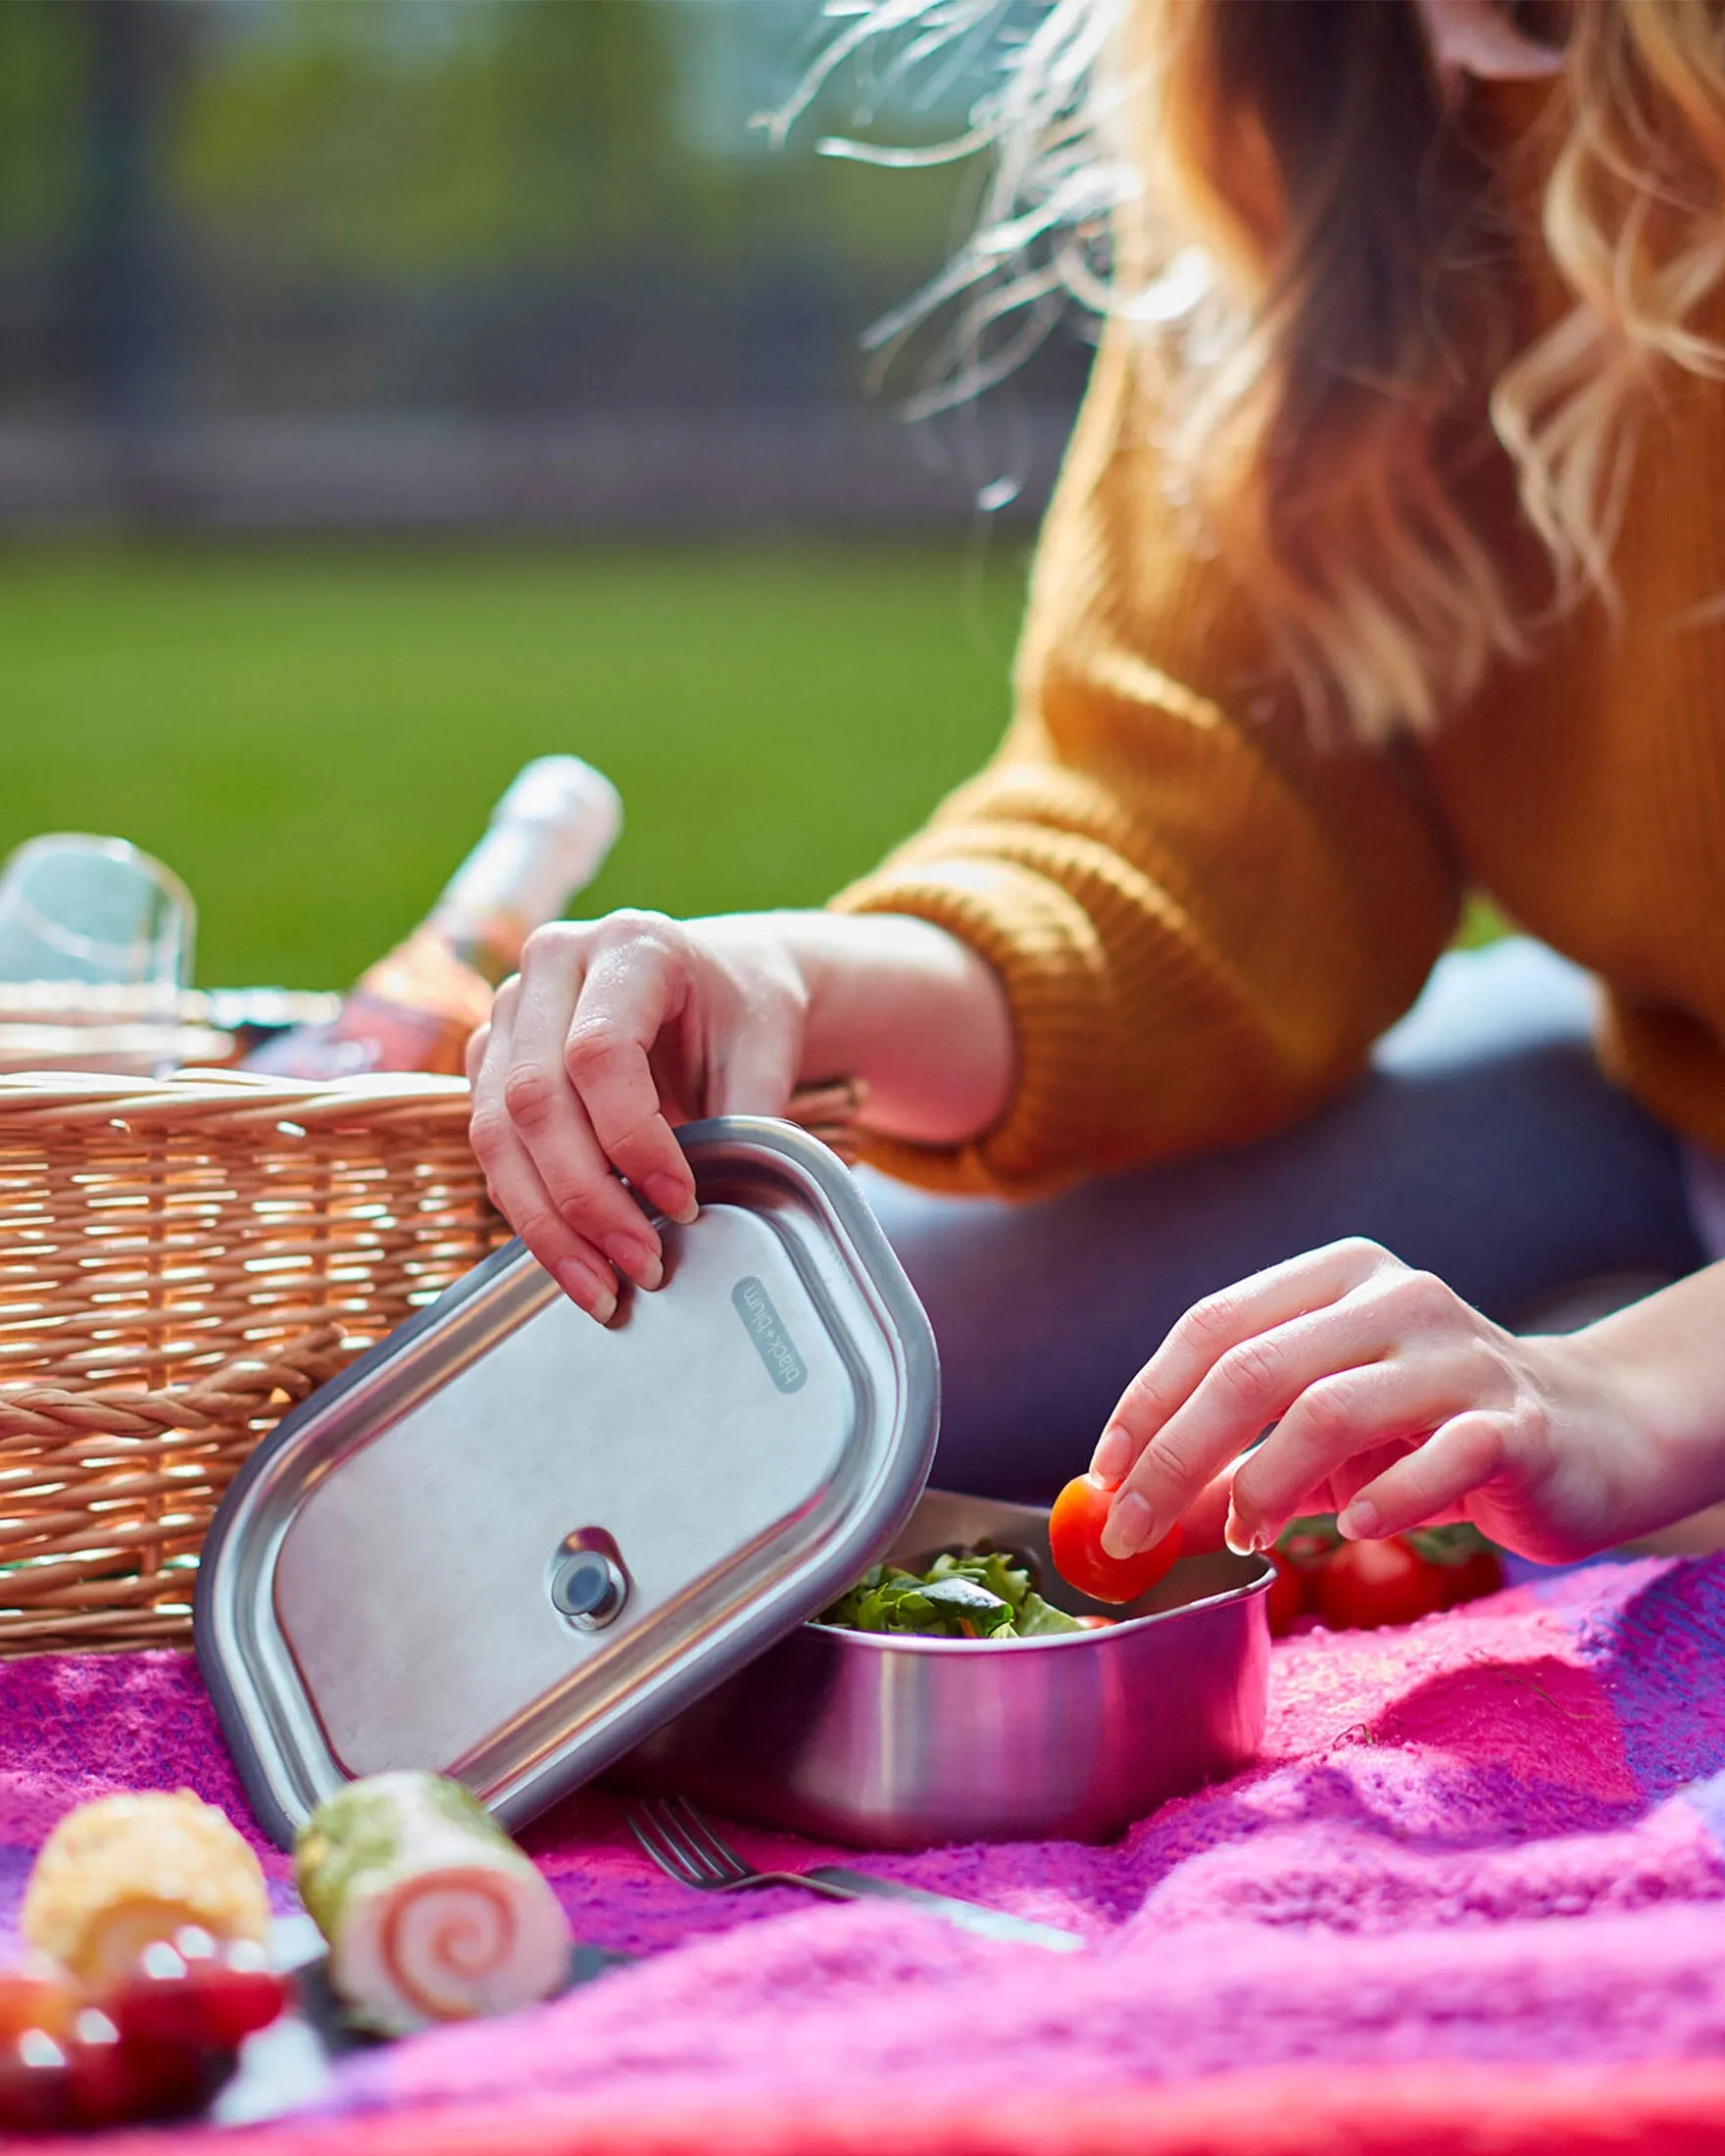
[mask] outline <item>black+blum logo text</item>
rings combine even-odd
[[[804,1386],[808,1368],[789,1339],[776,1310],[763,1284],[751,1275],[738,1281],[732,1291],[731,1301],[745,1324],[775,1387],[783,1394],[792,1394]]]

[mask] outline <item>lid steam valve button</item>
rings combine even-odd
[[[551,1597],[558,1610],[580,1630],[596,1631],[611,1623],[620,1611],[627,1596],[628,1584],[619,1564],[603,1550],[582,1547],[571,1550],[561,1558],[552,1577]]]

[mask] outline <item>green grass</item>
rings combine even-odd
[[[124,834],[175,866],[199,898],[201,981],[332,985],[349,979],[421,915],[515,770],[533,755],[568,749],[603,766],[623,792],[628,827],[588,907],[642,904],[674,912],[814,902],[873,860],[984,755],[1001,730],[1023,578],[1022,547],[1013,538],[976,562],[959,548],[797,546],[700,549],[19,551],[0,565],[0,678],[5,682],[0,854],[32,832],[63,827]]]

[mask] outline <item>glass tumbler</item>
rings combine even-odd
[[[183,883],[166,866],[125,840],[59,832],[34,838],[15,851],[0,873],[0,1068],[82,1068],[141,1074],[161,1072],[180,1059],[179,993],[189,983],[195,937],[195,906]]]

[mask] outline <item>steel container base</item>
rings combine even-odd
[[[1268,1676],[1267,1559],[1219,1553],[1183,1558],[1151,1594],[1115,1613],[1060,1588],[1066,1607],[1121,1616],[1109,1629],[1000,1644],[857,1633],[807,1623],[633,1749],[609,1778],[615,1787],[683,1795],[738,1819],[867,1848],[904,1849],[955,1841],[1045,1838],[1109,1839],[1169,1798],[1249,1765],[1262,1738]],[[1029,1550],[1052,1581],[1045,1511],[928,1491],[891,1553],[902,1562],[982,1539]]]

